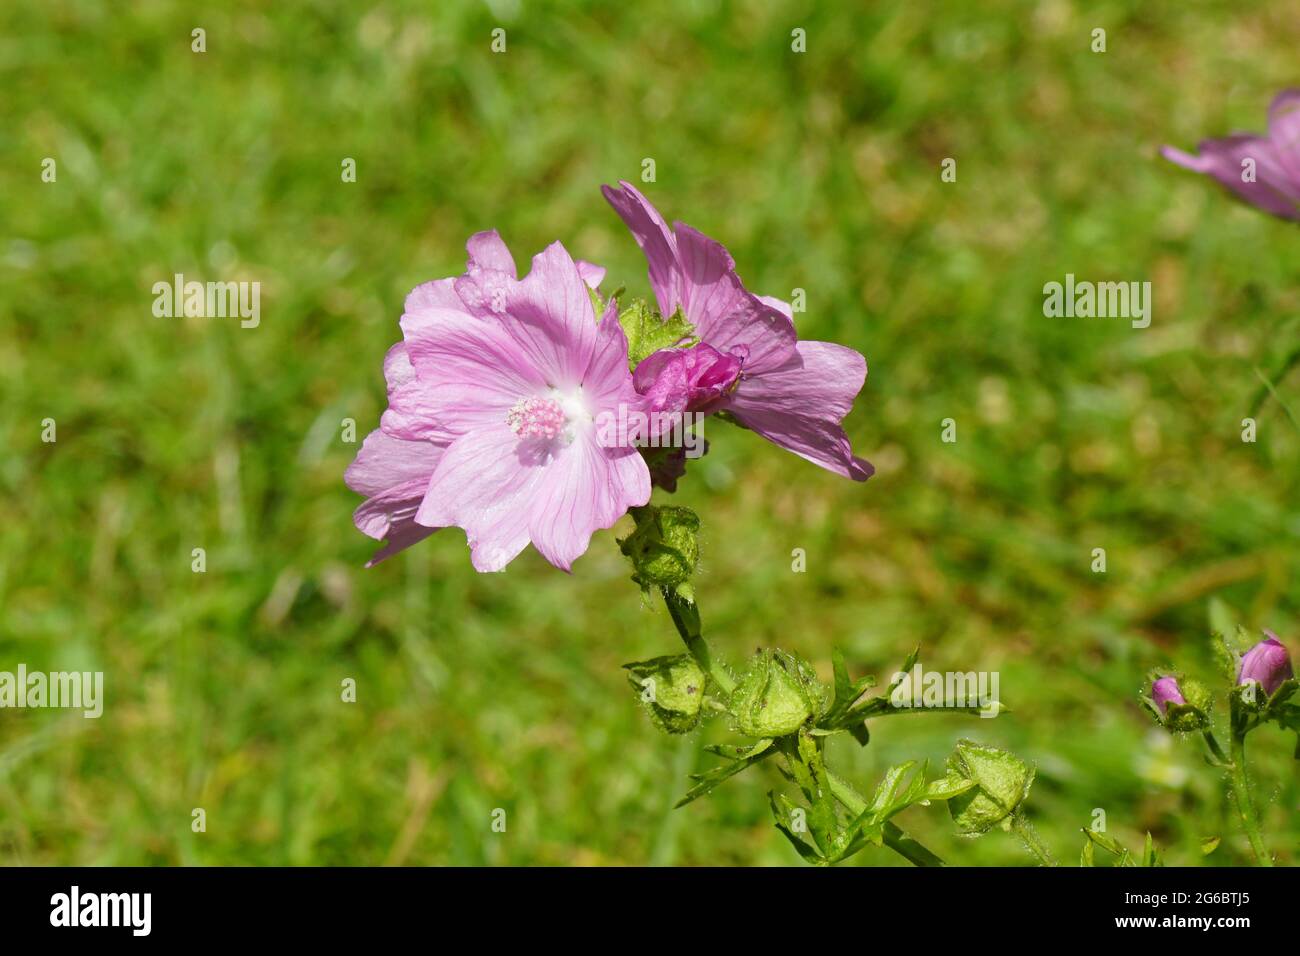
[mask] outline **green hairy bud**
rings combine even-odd
[[[646,705],[656,726],[670,734],[686,733],[695,728],[701,719],[702,705],[705,694],[705,675],[689,654],[664,656],[641,662],[625,664],[629,682]]]
[[[700,527],[699,517],[688,508],[671,506],[659,507],[649,506],[631,509],[637,528],[626,538],[619,541],[620,550],[634,564],[633,580],[648,593],[653,587],[673,591],[689,602],[694,602],[694,593],[690,581],[698,563],[699,553],[698,535]]]
[[[951,816],[960,831],[968,835],[982,834],[997,826],[1009,830],[1012,815],[1028,795],[1035,773],[1034,768],[1011,753],[961,739],[947,762],[949,779],[955,786],[965,781],[974,783],[972,788],[951,798],[947,803]]]
[[[737,731],[743,735],[760,738],[774,738],[794,733],[808,720],[822,711],[825,701],[825,691],[808,663],[780,650],[767,650],[757,654],[732,694],[729,708],[734,718]]]

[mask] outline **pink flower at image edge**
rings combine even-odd
[[[1161,148],[1161,155],[1180,166],[1213,178],[1246,202],[1277,217],[1292,221],[1300,221],[1300,90],[1294,89],[1280,92],[1270,104],[1267,135],[1239,134],[1204,140],[1198,145],[1199,155],[1192,155],[1170,146]]]

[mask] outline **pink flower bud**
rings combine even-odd
[[[1187,704],[1179,688],[1177,680],[1171,676],[1167,676],[1154,681],[1152,688],[1152,698],[1155,704],[1160,710],[1162,714],[1167,712],[1169,703],[1182,705]]]
[[[1293,676],[1292,665],[1286,648],[1271,631],[1265,630],[1266,639],[1258,643],[1243,655],[1238,678],[1238,685],[1253,681],[1260,683],[1266,694],[1271,696],[1283,682]]]

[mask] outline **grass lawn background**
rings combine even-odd
[[[381,363],[412,285],[462,271],[466,236],[496,227],[521,265],[555,238],[640,296],[649,293],[642,256],[597,187],[632,178],[663,211],[727,243],[750,289],[784,298],[806,289],[799,334],[860,349],[872,370],[847,427],[879,473],[864,486],[842,480],[723,423],[708,423],[711,450],[672,497],[699,510],[707,528],[699,600],[713,643],[734,662],[775,643],[808,656],[828,678],[832,645],[884,682],[918,641],[930,670],[998,670],[1009,715],[993,721],[938,715],[876,721],[868,749],[837,741],[832,759],[863,790],[899,760],[927,756],[935,769],[960,735],[1008,747],[1039,765],[1030,817],[1058,856],[1075,861],[1095,807],[1134,849],[1149,829],[1175,864],[1239,865],[1250,858],[1217,776],[1194,746],[1155,730],[1135,701],[1149,667],[1173,661],[1206,678],[1210,599],[1251,628],[1270,627],[1300,651],[1300,432],[1260,382],[1283,369],[1300,333],[1300,234],[1157,157],[1156,148],[1263,125],[1272,94],[1300,81],[1292,2],[1018,2],[330,3],[131,4],[22,0],[0,6],[0,448],[0,670],[104,670],[107,702],[101,720],[55,710],[0,711],[0,862],[8,864],[792,864],[799,860],[772,825],[764,791],[781,783],[769,767],[727,782],[712,799],[670,811],[721,726],[676,741],[657,734],[638,707],[618,665],[678,649],[667,614],[644,609],[608,531],[565,576],[529,550],[502,575],[475,575],[460,531],[446,531],[373,570],[362,568],[374,545],[352,527],[341,419],[372,429],[384,405]],[[180,271],[189,279],[262,282],[261,323],[153,317],[151,285]],[[1153,282],[1154,322],[1044,318],[1041,287],[1065,277]],[[1268,842],[1282,863],[1296,861],[1298,792],[1290,739],[1270,728],[1250,738]],[[961,840],[939,807],[909,809],[898,822],[952,862],[1025,865],[1031,858],[1008,836]],[[1280,399],[1300,410],[1300,369],[1273,381]],[[1241,420],[1256,410],[1259,442],[1241,442]],[[356,679],[358,703],[340,703],[340,681]],[[190,572],[192,548],[207,549],[207,573]],[[943,158],[958,160],[957,183],[939,181]],[[57,183],[40,182],[42,158],[57,160]],[[1095,547],[1107,549],[1107,574],[1089,571]],[[191,833],[192,808],[207,810],[207,833]],[[807,573],[791,573],[791,549],[806,549]],[[339,181],[343,158],[356,159],[357,183]],[[44,418],[57,420],[57,444],[40,442]],[[957,421],[958,442],[940,442],[942,419]],[[193,28],[205,28],[207,53],[190,52]],[[493,28],[506,29],[507,52],[490,52]],[[792,29],[806,29],[807,53],[791,52]],[[1107,30],[1107,52],[1090,52],[1095,27]],[[491,831],[493,809],[507,810],[507,833]],[[1218,834],[1224,844],[1202,859],[1199,841]],[[854,863],[902,862],[884,849]],[[648,156],[658,181],[639,183]]]

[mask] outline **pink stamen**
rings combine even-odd
[[[506,421],[514,433],[522,439],[552,440],[559,437],[564,431],[567,424],[567,418],[561,405],[553,399],[538,397],[531,397],[518,401],[507,414]]]

